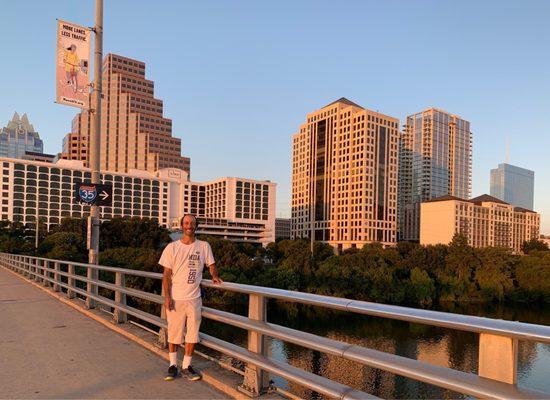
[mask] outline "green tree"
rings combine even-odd
[[[11,222],[3,219],[0,223],[0,252],[3,252],[15,254],[32,254],[34,251],[34,240],[31,240],[32,236],[32,232],[29,227],[24,225],[19,222]]]
[[[424,307],[431,306],[436,295],[435,283],[425,270],[422,270],[418,268],[414,268],[411,272],[410,277],[410,284],[408,290],[408,301],[415,304],[418,304]]]
[[[523,242],[521,246],[521,250],[524,254],[528,254],[534,251],[549,251],[549,249],[548,245],[544,242],[535,238],[534,238],[529,241],[527,241]]]
[[[281,249],[281,242],[283,241],[275,241],[277,242],[272,242],[267,245],[266,248],[266,257],[270,260],[275,264],[279,263],[283,257],[283,253]]]
[[[370,288],[370,282],[365,282],[364,255],[358,252],[331,256],[321,263],[316,275],[317,284],[315,288],[315,292],[320,294],[343,297],[349,297],[366,300],[368,297],[365,289]]]
[[[514,259],[509,249],[491,247],[478,250],[478,255],[480,262],[475,272],[475,280],[481,292],[480,295],[482,300],[487,301],[504,300],[506,294],[511,292],[514,288],[513,279]]]
[[[518,284],[518,289],[521,293],[523,300],[529,302],[541,302],[550,303],[550,251],[538,254],[519,257],[517,266],[515,272],[516,279]]]
[[[102,222],[100,229],[100,250],[104,250],[110,248],[125,247],[144,248],[156,250],[162,248],[171,241],[170,235],[168,230],[158,224],[157,220],[134,217],[132,218],[115,218]]]
[[[81,235],[73,232],[56,232],[47,236],[39,246],[39,254],[47,258],[69,261],[81,262],[85,262],[87,258],[87,250],[82,246],[83,242]]]
[[[313,290],[316,286],[316,272],[322,262],[328,258],[333,256],[332,248],[326,244],[319,242],[314,242],[314,250],[312,255],[309,241],[304,239],[281,241],[280,248],[283,254],[283,258],[278,267],[278,286],[284,288],[291,290]]]
[[[466,237],[460,234],[455,234],[448,248],[448,254],[446,258],[445,267],[439,274],[440,282],[442,286],[441,296],[443,300],[460,300],[471,299],[471,296],[476,293],[475,278],[474,274],[480,264],[473,248],[468,245]]]
[[[69,232],[79,234],[81,238],[85,241],[87,237],[87,218],[63,218],[59,224],[55,226],[53,226],[50,230],[51,233],[64,232]]]

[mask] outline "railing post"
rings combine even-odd
[[[50,264],[49,261],[44,260],[43,262],[40,262],[42,269],[43,267],[42,274],[43,275],[42,282],[43,286],[48,287],[50,286],[50,282],[46,279],[50,277],[49,273],[46,269],[47,267],[48,269]]]
[[[168,344],[167,329],[163,328],[159,329],[158,337],[158,341],[156,344],[156,346],[162,349],[166,349],[168,346]],[[161,311],[160,315],[161,319],[166,320],[166,312],[164,304],[162,304],[161,307]],[[165,291],[164,293],[164,288],[162,288],[162,295],[164,299]]]
[[[127,321],[127,314],[118,308],[114,309],[113,321],[115,324],[124,323]],[[117,287],[125,288],[125,274],[120,272],[115,272],[115,283]],[[118,289],[115,293],[115,302],[121,305],[126,306],[126,294],[121,292]]]
[[[59,284],[60,280],[59,269],[60,271],[60,266],[59,262],[56,261],[54,264],[54,269],[55,271],[54,276],[54,280],[55,282],[53,286],[53,290],[57,292],[61,291],[60,290],[60,286]]]
[[[517,384],[518,345],[518,339],[493,334],[481,333],[479,344],[479,361],[478,372],[479,376],[492,379],[510,384]]]
[[[256,397],[263,393],[268,386],[269,376],[267,372],[255,366],[247,364],[245,367],[245,373],[243,382],[238,388],[238,390],[252,397]],[[267,315],[266,307],[267,303],[266,299],[263,295],[249,294],[249,319],[265,322]],[[263,335],[249,330],[248,335],[248,350],[255,353],[265,356],[267,355],[267,349],[265,343],[265,339]]]
[[[68,276],[69,274],[67,281],[68,286],[67,293],[67,298],[71,299],[75,298],[75,292],[70,289],[73,288],[75,284],[74,273],[75,275],[75,268],[73,264],[68,264]]]
[[[34,279],[34,277],[32,273],[32,270],[29,258],[27,257],[23,257],[23,267],[24,269],[27,273],[27,278],[32,279]]]
[[[88,264],[87,277],[88,279],[97,280],[98,278],[98,271],[95,267],[94,269],[92,264]],[[88,294],[97,295],[98,293],[98,286],[90,282],[87,282],[87,292]],[[91,309],[95,308],[96,304],[95,300],[94,300],[88,296],[86,299],[86,308]]]
[[[39,269],[39,260],[35,258],[30,260],[33,260],[34,270],[34,275],[35,281],[40,282],[40,279],[38,275],[40,274]]]

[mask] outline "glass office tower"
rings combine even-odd
[[[504,163],[499,165],[497,169],[491,169],[490,182],[490,194],[493,196],[510,204],[530,210],[534,210],[534,171]]]
[[[30,123],[26,114],[20,117],[17,111],[8,123],[0,132],[0,157],[18,158],[19,159],[24,158],[26,152],[39,153],[43,153],[43,142],[34,128]]]

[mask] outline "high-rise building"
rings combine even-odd
[[[448,244],[456,233],[464,235],[471,246],[476,247],[506,247],[520,253],[522,243],[534,239],[538,239],[540,234],[540,215],[530,210],[514,206],[488,195],[483,195],[470,200],[461,199],[453,196],[444,196],[421,203],[421,220],[420,243],[424,245],[443,244]]]
[[[266,245],[275,240],[275,210],[276,184],[272,182],[229,177],[205,183],[190,182],[185,171],[174,168],[165,168],[154,172],[132,170],[126,173],[102,171],[100,175],[101,183],[112,186],[112,206],[100,206],[100,220],[106,220],[116,217],[133,217],[153,219],[166,228],[179,229],[179,220],[185,213],[194,213],[200,222],[197,234],[210,235],[234,241]],[[83,161],[73,160],[59,160],[55,163],[5,158],[0,158],[0,219],[20,222],[33,226],[37,215],[48,228],[60,223],[61,219],[69,217],[80,218],[89,216],[89,206],[79,204],[75,199],[74,188],[76,183],[91,181],[91,170],[83,165]]]
[[[115,54],[108,54],[103,61],[103,88],[101,130],[101,151],[100,166],[101,170],[117,172],[126,172],[133,169],[149,171],[153,172],[165,168],[178,168],[190,172],[190,159],[181,155],[181,139],[172,137],[172,120],[163,117],[163,101],[154,97],[154,82],[145,78],[145,63]],[[71,132],[63,139],[63,151],[59,158],[82,160],[87,167],[89,163],[90,133],[92,122],[88,111],[82,111],[73,119]]]
[[[308,115],[306,123],[300,126],[300,131],[293,136],[292,193],[292,238],[312,238],[329,243],[338,250],[354,247],[362,247],[365,243],[378,242],[388,245],[396,243],[397,221],[397,180],[399,125],[398,119],[366,109],[346,99],[342,98]]]
[[[13,117],[8,123],[0,132],[0,157],[23,158],[26,152],[30,152],[42,154],[43,152],[43,142],[25,114],[21,117],[16,111]]]
[[[497,169],[491,169],[490,180],[490,195],[513,205],[531,210],[534,210],[534,171],[529,170],[505,163],[498,165]]]
[[[470,123],[456,115],[434,108],[430,108],[421,112],[408,116],[400,140],[399,171],[399,212],[399,240],[419,241],[420,228],[420,203],[432,199],[447,195],[468,199],[471,194],[472,146],[472,134],[470,130]]]
[[[275,238],[276,240],[281,239],[290,239],[291,237],[291,219],[287,218],[276,218],[275,221]]]

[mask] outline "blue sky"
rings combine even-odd
[[[278,183],[277,214],[289,217],[291,138],[309,113],[343,96],[365,107],[399,118],[433,106],[455,113],[470,121],[474,137],[473,172],[473,195],[489,193],[489,170],[504,161],[506,139],[510,145],[510,163],[535,170],[535,209],[543,213],[543,233],[550,233],[550,130],[547,123],[550,109],[550,23],[550,1],[447,1],[441,0],[365,1],[183,1],[105,0],[104,53],[113,52],[147,62],[147,77],[155,81],[155,96],[164,101],[165,116],[173,120],[173,135],[182,138],[183,154],[192,158],[192,179],[200,181],[227,175],[269,179]],[[15,111],[26,112],[45,141],[45,152],[58,153],[77,109],[54,104],[54,70],[56,17],[87,26],[93,25],[94,0],[23,1],[3,3],[0,18],[1,69],[0,82],[0,126],[4,126]]]

